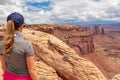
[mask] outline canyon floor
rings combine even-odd
[[[106,32],[106,34],[104,35],[98,35],[94,37],[95,52],[98,53],[102,54],[106,56],[110,59],[116,61],[119,65],[120,63],[120,32],[114,32],[110,31],[112,32]]]
[[[85,57],[93,62],[102,72],[106,77],[111,78],[117,74],[119,74],[120,72],[120,64],[119,66],[120,62],[120,41],[119,43],[120,39],[120,33],[118,32],[106,32],[105,35],[95,35],[94,38],[94,43],[95,49],[94,53],[97,53],[95,54],[91,54],[83,56]]]

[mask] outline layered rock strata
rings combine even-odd
[[[66,80],[107,80],[104,76],[95,65],[88,60],[84,58],[81,57],[65,43],[54,36],[43,32],[30,30],[24,30],[24,32],[23,32],[25,36],[25,38],[29,40],[33,43],[35,51],[36,56],[39,58],[40,62],[44,62],[47,65],[53,68],[55,72],[54,73],[58,75],[61,79]],[[31,33],[35,32],[34,33],[34,34]],[[46,76],[45,76],[46,78],[48,77]],[[49,79],[52,80],[54,79]],[[39,67],[38,69],[40,69]],[[41,73],[42,75],[42,72]]]

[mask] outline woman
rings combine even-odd
[[[20,14],[16,12],[15,12],[11,14],[7,17],[7,22],[5,34],[4,38],[1,42],[0,40],[0,60],[2,64],[2,69],[4,73],[3,76],[3,80],[38,80],[36,73],[34,69],[35,68],[34,63],[34,52],[33,47],[30,41],[24,39],[21,33],[25,25],[24,24],[24,17]]]

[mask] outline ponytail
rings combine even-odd
[[[12,49],[14,45],[14,30],[15,32],[14,28],[15,30],[14,23],[12,20],[9,20],[7,23],[5,33],[5,37],[4,50],[4,54],[8,56],[9,56]]]

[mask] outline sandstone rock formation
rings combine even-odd
[[[65,42],[78,53],[80,54],[78,55],[83,55],[88,54],[94,52],[95,48],[94,47],[93,40],[93,36],[90,30],[90,27],[85,27],[85,28],[78,26],[62,25],[34,25],[33,27],[29,27],[32,29],[45,32],[51,34],[55,35],[55,36]]]
[[[51,67],[46,64],[42,61],[40,60],[36,60],[36,64],[37,74],[39,75],[39,79],[42,80],[59,80],[60,78],[60,76],[59,78],[55,70]]]
[[[68,46],[65,44],[67,43],[65,43],[54,36],[43,32],[37,31],[29,30],[25,29],[23,33],[24,33],[26,39],[30,40],[30,42],[31,40],[34,46],[36,56],[39,58],[40,62],[44,62],[44,64],[46,64],[48,66],[52,67],[52,74],[54,72],[54,75],[56,76],[56,74],[64,80],[107,80],[103,75],[98,69],[99,68],[95,67],[93,63],[92,63],[88,60],[84,58],[82,58],[73,50]],[[43,74],[43,72],[38,72],[41,74]],[[51,79],[49,80],[53,80],[55,79]],[[49,72],[51,73],[50,69]],[[44,77],[48,78],[47,76]],[[34,34],[31,33],[35,32],[34,33]],[[49,69],[44,69],[47,70]],[[49,75],[48,72],[47,74]],[[40,69],[39,67],[38,69]],[[54,71],[55,71],[56,71],[55,73]]]
[[[95,28],[96,32],[98,31],[98,33],[94,36],[92,32],[90,31],[90,27],[83,27],[77,26],[61,25],[37,25],[37,27],[34,25],[32,29],[34,28],[36,30],[41,31],[55,35],[57,37],[63,41],[67,43],[67,45],[68,45],[73,49],[82,57],[84,57],[92,61],[102,72],[107,78],[108,79],[110,79],[115,75],[120,73],[119,67],[120,69],[120,65],[119,65],[115,62],[110,60],[105,56],[99,53],[97,54],[94,53],[94,51],[96,47],[94,47],[94,45],[96,46],[97,41],[93,42],[94,37],[96,37],[97,35],[101,34],[102,30],[97,25],[97,28]],[[99,38],[98,42],[102,40],[103,38],[100,39]],[[108,42],[107,39],[106,42]],[[99,45],[101,45],[100,43]]]
[[[106,77],[108,76],[110,79],[115,76],[116,74],[120,74],[120,65],[119,64],[120,64],[120,57],[119,57],[119,53],[120,53],[119,48],[120,48],[120,45],[119,45],[120,43],[119,40],[120,40],[120,38],[119,37],[120,35],[118,34],[116,35],[116,34],[110,32],[110,33],[106,33],[106,35],[103,36],[103,35],[98,35],[94,37],[95,53],[99,53],[96,55],[95,56],[91,55],[91,59],[93,63],[95,63],[98,68],[101,69],[102,73],[107,76]],[[102,68],[99,68],[100,66],[102,66]],[[102,54],[102,55],[98,55],[98,54]],[[92,58],[95,57],[96,59]],[[99,63],[99,64],[96,64],[96,63]],[[100,63],[101,65],[99,65]],[[99,65],[98,67],[97,65]],[[109,58],[109,59],[106,58]],[[108,60],[111,59],[111,60]],[[105,61],[103,62],[103,61]],[[101,58],[100,57],[101,57]],[[107,74],[107,75],[106,74]]]
[[[118,74],[116,75],[111,79],[114,80],[120,80],[120,74]]]
[[[95,54],[84,55],[84,57],[88,59],[94,63],[100,70],[105,76],[108,80],[111,80],[113,76],[114,77],[116,74],[120,74],[120,65],[119,65],[115,62],[109,59],[105,56],[100,54],[101,53],[93,53]]]
[[[93,30],[93,34],[96,35],[105,35],[105,31],[103,27],[98,26],[94,26]]]
[[[43,24],[45,25],[33,25],[33,27],[28,28],[31,30],[24,30],[25,38],[31,40],[34,46],[36,56],[35,60],[37,65],[36,67],[38,71],[37,73],[40,75],[40,80],[82,80],[107,80],[111,80],[111,78],[114,80],[119,80],[119,76],[115,76],[116,74],[120,74],[120,66],[113,61],[112,61],[108,59],[104,55],[98,54],[93,53],[96,47],[93,46],[97,44],[94,42],[93,41],[94,36],[92,34],[89,27],[87,28],[88,27],[83,28],[79,26],[75,26],[61,25],[49,25]],[[95,64],[97,67],[97,68],[93,65]],[[34,31],[34,30],[38,30],[39,31]],[[1,34],[0,32],[0,35],[4,34],[3,33]],[[61,39],[62,41],[58,40]],[[80,56],[76,55],[79,54]],[[92,61],[93,63],[89,62]],[[72,50],[73,48],[74,50],[74,51]],[[99,67],[100,71],[98,69]],[[51,34],[46,34],[49,33]],[[52,34],[54,35],[49,35]],[[80,58],[83,57],[85,58]],[[104,73],[104,77],[103,75]]]
[[[5,30],[3,25],[0,25],[0,41],[2,39],[4,34],[4,30]]]
[[[1,62],[0,64],[0,80],[2,80],[3,70],[2,72]]]
[[[94,35],[96,35],[100,34],[100,30],[99,26],[94,26]]]
[[[105,32],[103,26],[101,29],[101,33],[99,34],[104,35],[105,35]]]

